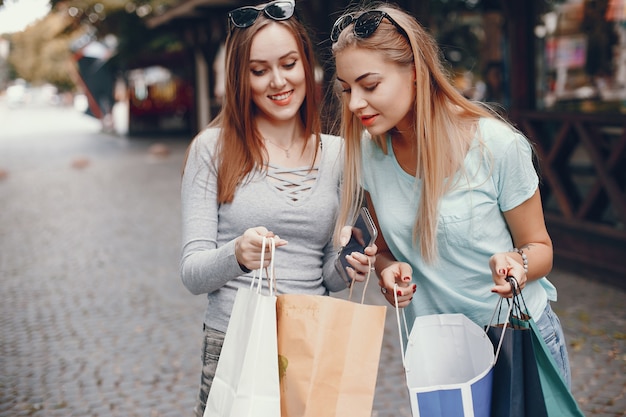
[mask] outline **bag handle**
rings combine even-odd
[[[405,372],[409,371],[406,366],[406,363],[404,346],[402,329],[400,317],[400,309],[398,303],[398,287],[397,283],[394,283],[394,300],[396,316],[398,328],[399,332],[398,332],[400,344],[402,361]],[[404,331],[408,341],[409,335],[408,326],[404,309],[402,309],[402,316],[404,327]]]
[[[509,305],[506,318],[501,335],[494,357],[494,363],[496,363],[503,343],[504,337],[506,330],[509,326],[509,322],[515,305],[519,306],[516,300],[517,294],[521,294],[517,281],[514,277],[510,276],[505,278],[510,284],[513,295],[513,299],[510,303],[507,299],[508,306]],[[485,335],[492,324],[495,317],[496,313],[500,311],[503,300],[503,297],[499,297],[499,299],[494,310],[494,312],[489,322],[488,326],[485,327]]]
[[[372,270],[372,267],[371,260],[368,256],[368,270],[364,284],[361,301],[361,304],[364,304],[365,299],[366,291],[370,278]],[[353,290],[356,279],[353,277],[350,285],[348,298],[351,302]]]
[[[400,310],[398,300],[398,287],[397,283],[394,283],[394,300],[397,323],[399,331],[399,339],[401,351],[401,356],[405,372],[410,372],[407,368],[406,363],[402,327],[404,327],[404,332],[408,341],[409,335],[408,326],[404,309],[402,309],[402,316],[403,326],[401,325]],[[513,308],[514,303],[511,302],[508,309],[506,322],[503,329],[494,357],[493,363],[496,363],[503,343],[504,337]],[[514,277],[507,277],[507,281],[509,281],[511,285],[514,298],[518,292],[521,296],[521,291],[515,291],[519,288],[517,282]],[[502,297],[500,297],[493,314],[488,325],[485,329],[485,335],[487,334],[487,330],[492,323],[496,313],[501,305],[502,301]]]
[[[276,293],[276,282],[274,261],[275,259],[275,239],[272,237],[267,237],[263,236],[262,241],[261,258],[260,260],[259,269],[255,271],[251,282],[250,289],[254,289],[256,284],[256,292],[261,294],[263,277],[263,272],[265,269],[266,278],[268,283],[269,295],[272,296]],[[264,267],[266,247],[269,243],[270,254],[271,258],[269,267]]]

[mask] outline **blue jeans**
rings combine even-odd
[[[225,335],[224,333],[204,326],[204,338],[202,350],[202,369],[201,378],[198,396],[194,410],[195,417],[202,417],[205,409],[208,396],[215,374]]]
[[[535,321],[540,333],[549,349],[568,387],[571,388],[571,379],[570,366],[565,339],[560,321],[558,317],[552,310],[549,301],[540,319]]]

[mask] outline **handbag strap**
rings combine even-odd
[[[263,271],[265,271],[266,277],[268,283],[269,293],[270,297],[274,295],[276,291],[276,282],[274,261],[275,259],[275,239],[272,237],[264,237],[262,239],[262,245],[260,262],[258,270],[256,270],[253,276],[250,287],[251,290],[256,288],[257,293],[261,293],[263,282]],[[264,267],[266,248],[269,244],[270,256],[270,263],[269,267]]]

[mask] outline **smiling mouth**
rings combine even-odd
[[[279,101],[284,100],[291,96],[293,94],[293,90],[290,90],[290,91],[282,93],[276,95],[272,95],[268,96],[271,100]]]

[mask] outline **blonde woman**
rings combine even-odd
[[[408,319],[427,314],[462,313],[481,326],[488,324],[499,296],[510,297],[511,289],[505,278],[513,275],[521,286],[526,303],[566,380],[570,380],[569,362],[560,322],[549,305],[556,299],[556,289],[545,277],[551,271],[553,255],[551,240],[545,225],[531,145],[523,135],[484,106],[464,98],[449,81],[441,61],[441,53],[435,41],[414,18],[399,8],[381,3],[344,13],[334,24],[331,35],[337,82],[342,102],[342,134],[346,143],[344,195],[338,225],[344,224],[364,197],[379,228],[376,268],[382,293],[392,305],[394,283],[400,284],[400,302],[406,309]]]

